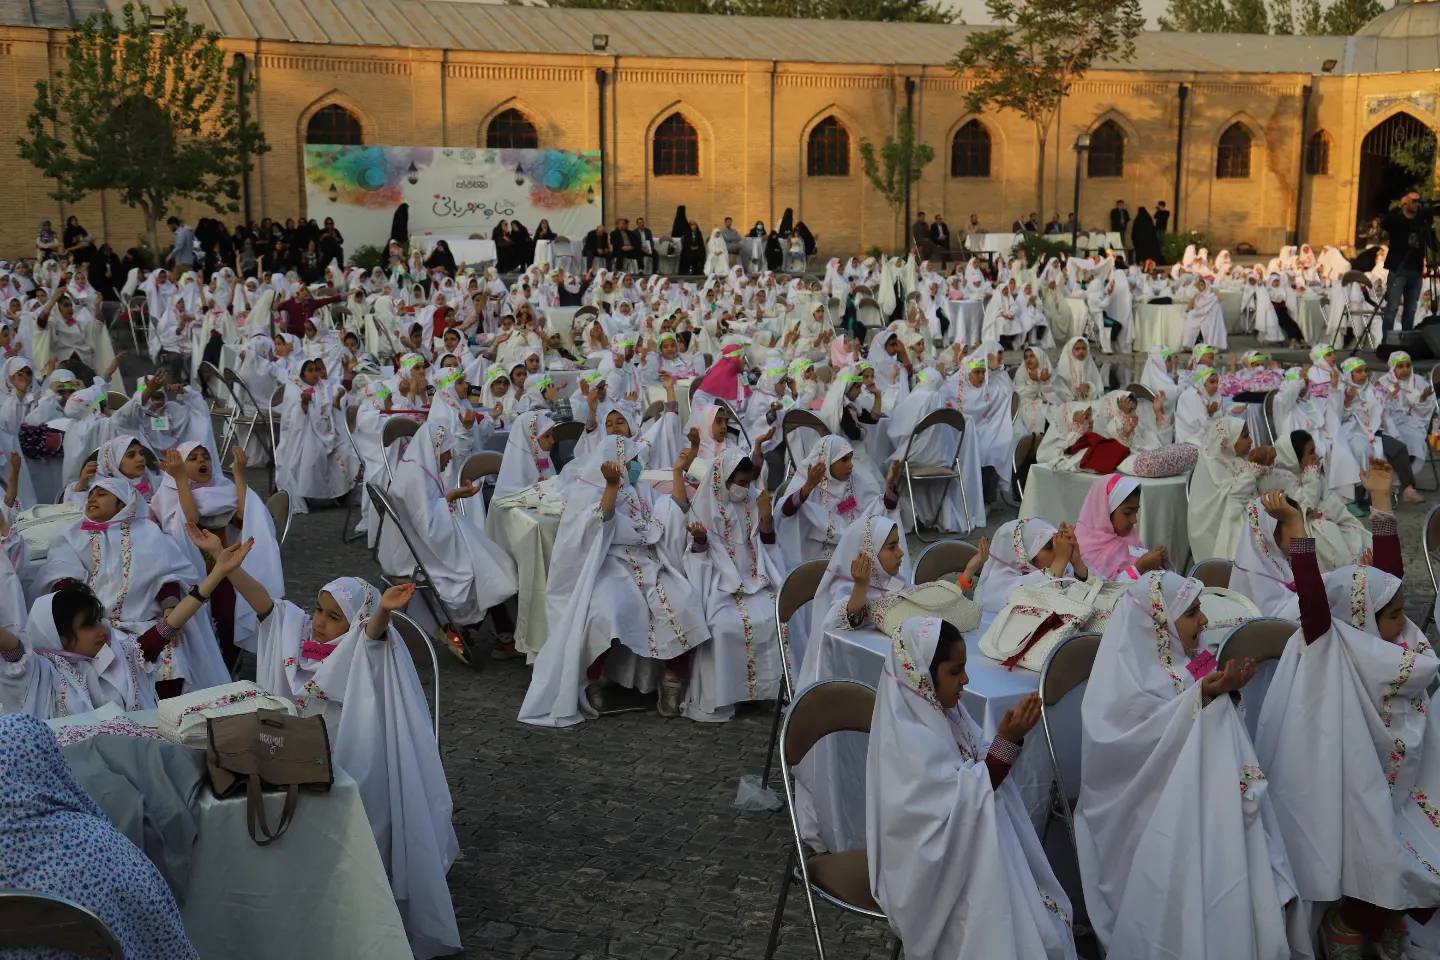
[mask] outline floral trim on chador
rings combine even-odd
[[[1422,791],[1415,790],[1411,792],[1411,797],[1425,814],[1433,827],[1440,829],[1440,809],[1433,804],[1427,794]]]
[[[1053,914],[1061,918],[1065,925],[1067,932],[1072,932],[1072,921],[1069,913],[1050,897],[1043,893],[1039,893],[1040,897],[1047,910]]]
[[[72,712],[71,691],[82,702],[89,702],[89,685],[73,662],[52,650],[39,650],[34,653],[44,657],[51,663],[61,683],[53,688],[53,716],[69,716]],[[139,694],[142,681],[138,646],[127,643],[115,649],[112,642],[112,652],[124,660],[130,683],[130,695],[124,703],[124,708],[128,713],[141,709]],[[90,708],[97,706],[92,703]]]
[[[193,705],[182,712],[177,720],[182,719],[192,714],[205,710],[218,708],[240,703],[257,698],[261,692],[257,690],[247,690],[222,696],[208,702]]]
[[[1385,776],[1388,786],[1393,787],[1397,780],[1399,771],[1407,752],[1407,747],[1404,741],[1398,738],[1393,741],[1393,747],[1387,757],[1384,767]]]
[[[1159,662],[1171,680],[1174,691],[1177,695],[1185,691],[1185,683],[1174,667],[1171,641],[1166,618],[1161,576],[1151,576],[1148,591],[1150,603],[1150,615],[1156,631],[1156,643]]]
[[[1241,768],[1240,793],[1242,797],[1248,794],[1252,784],[1266,781],[1268,779],[1259,764],[1243,764]]]

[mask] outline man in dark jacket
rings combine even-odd
[[[1126,231],[1130,222],[1131,216],[1123,200],[1117,200],[1110,213],[1110,231],[1119,234],[1122,248],[1126,242]]]
[[[948,262],[950,258],[950,231],[941,214],[937,214],[932,220],[930,228],[930,239],[933,245],[931,253],[932,257],[943,262]]]
[[[637,218],[633,232],[638,250],[638,258],[642,273],[647,275],[659,272],[658,263],[658,256],[653,233],[646,225],[644,218]]]
[[[912,242],[918,257],[922,260],[929,259],[931,246],[930,230],[923,211],[919,211],[911,229]]]
[[[615,229],[610,233],[610,253],[612,269],[623,269],[626,260],[638,260],[638,244],[635,237],[628,227],[629,222],[627,218],[619,218]]]
[[[598,224],[594,231],[587,234],[582,247],[582,255],[586,268],[593,267],[597,260],[608,266],[611,252],[610,239],[603,226]]]
[[[1164,200],[1157,202],[1155,211],[1153,217],[1155,228],[1157,234],[1162,234],[1166,232],[1170,218],[1170,213]]]

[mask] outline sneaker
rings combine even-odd
[[[1400,916],[1382,935],[1378,941],[1373,944],[1376,955],[1379,960],[1407,960],[1410,941],[1408,927],[1404,917]]]
[[[526,656],[517,650],[514,642],[513,635],[498,635],[493,644],[490,655],[492,660],[501,661],[512,660]]]
[[[1424,502],[1425,498],[1421,493],[1412,486],[1404,488],[1401,493],[1400,498],[1403,502],[1410,503],[1417,503]]]
[[[1364,938],[1362,934],[1349,928],[1340,920],[1336,909],[1331,908],[1326,914],[1322,922],[1320,932],[1324,957],[1328,960],[1364,960]]]
[[[656,708],[659,715],[668,718],[674,718],[680,716],[680,705],[686,682],[680,678],[666,675],[661,680]]]
[[[607,701],[604,684],[598,681],[590,681],[584,689],[584,696],[587,704],[597,715],[606,711]]]

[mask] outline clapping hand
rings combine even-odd
[[[773,519],[773,497],[771,493],[768,489],[762,487],[756,498],[756,503],[760,519],[762,523],[767,525],[771,523]]]
[[[828,471],[827,465],[820,459],[807,466],[806,479],[802,490],[807,495],[823,482]]]
[[[178,450],[173,448],[164,452],[161,463],[161,469],[178,482],[185,474],[185,463]]]
[[[1143,573],[1163,569],[1168,557],[1167,549],[1162,545],[1150,549],[1138,558],[1135,564],[1136,571]]]
[[[707,537],[707,530],[703,523],[697,522],[693,522],[686,525],[693,539],[697,542],[703,540]]]
[[[1212,698],[1240,690],[1252,679],[1256,671],[1256,665],[1253,657],[1242,660],[1230,660],[1222,670],[1213,671],[1201,680],[1201,692],[1207,698]]]
[[[213,557],[214,563],[212,572],[226,576],[240,568],[248,554],[255,544],[255,539],[251,537],[242,542],[226,547]]]
[[[1018,703],[1004,714],[997,728],[997,736],[1013,744],[1020,744],[1025,736],[1038,722],[1041,714],[1039,694],[1031,693],[1022,698]]]
[[[601,472],[607,486],[613,488],[618,487],[625,472],[622,465],[613,461],[607,461],[601,464]]]
[[[1293,518],[1298,518],[1299,514],[1295,507],[1290,504],[1283,490],[1272,490],[1261,495],[1261,504],[1269,515],[1279,522],[1283,523]]]
[[[206,556],[213,560],[217,558],[223,549],[223,544],[219,537],[212,531],[206,530],[193,523],[187,523],[185,527],[187,534],[194,545]]]
[[[1362,484],[1371,497],[1373,505],[1382,510],[1389,510],[1394,476],[1393,469],[1387,461],[1372,458],[1368,470],[1362,472]]]
[[[858,584],[869,585],[873,572],[873,564],[868,554],[862,552],[856,556],[851,565],[851,574],[854,581]]]

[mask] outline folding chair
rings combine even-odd
[[[266,501],[266,506],[275,525],[278,544],[282,546],[287,538],[292,518],[290,495],[284,491],[276,491]]]
[[[912,533],[927,543],[940,537],[931,538],[922,535],[912,486],[915,481],[945,481],[945,490],[953,482],[959,484],[963,508],[968,518],[968,502],[963,478],[959,470],[959,460],[965,433],[965,417],[959,410],[943,407],[926,415],[915,427],[907,440],[902,460],[902,472],[904,476],[912,513]],[[935,427],[950,427],[960,434],[949,466],[911,465],[910,454],[916,437]],[[943,490],[942,502],[932,523],[938,530],[940,516],[943,511]]]
[[[1218,658],[1221,669],[1231,660],[1253,658],[1257,663],[1281,658],[1289,640],[1300,625],[1287,619],[1262,617],[1251,619],[1233,628],[1221,643]]]
[[[1148,403],[1153,402],[1155,396],[1152,390],[1143,384],[1138,382],[1132,382],[1125,387],[1126,391],[1136,398],[1137,402],[1142,401]]]
[[[265,407],[259,404],[241,377],[231,368],[221,372],[222,383],[229,394],[236,409],[231,421],[236,434],[235,440],[244,450],[255,435],[262,421],[266,423],[265,442],[271,463],[270,469],[273,476],[273,464],[278,415],[274,411],[273,406]]]
[[[1020,438],[1012,455],[1012,488],[1020,500],[1023,500],[1025,483],[1028,479],[1028,472],[1036,461],[1036,456],[1041,439],[1041,433],[1029,433]]]
[[[787,476],[782,483],[782,488],[799,470],[800,464],[794,455],[791,444],[792,434],[805,429],[813,430],[821,438],[830,435],[831,431],[822,419],[813,412],[799,409],[792,409],[785,412],[781,419],[781,430],[788,466]]]
[[[799,692],[785,721],[780,744],[780,769],[792,834],[791,843],[764,960],[772,960],[778,945],[785,906],[791,884],[798,881],[805,893],[818,960],[824,960],[825,950],[816,907],[817,898],[847,913],[885,922],[887,918],[870,892],[867,852],[863,849],[812,854],[806,852],[795,810],[793,770],[823,737],[846,730],[869,734],[875,703],[875,689],[853,680],[833,679],[818,682]],[[895,944],[891,957],[899,957],[900,943]]]
[[[414,664],[418,676],[422,675],[427,661],[430,668],[431,684],[431,698],[435,741],[439,744],[440,718],[440,699],[439,660],[430,637],[412,618],[402,612],[393,612],[391,616],[391,622],[404,642]]]
[[[419,424],[414,420],[405,416],[393,416],[384,423],[382,430],[382,448],[388,451],[392,444],[401,439],[407,439],[414,436],[418,432]],[[393,473],[390,466],[390,460],[388,454],[385,458],[387,486],[393,479]]]
[[[219,438],[217,451],[223,463],[234,432],[233,417],[238,411],[237,406],[228,400],[230,393],[224,386],[223,378],[217,367],[207,361],[201,361],[198,370],[198,375],[202,392],[206,397],[212,423],[212,429]]]
[[[1051,821],[1058,817],[1064,822],[1074,850],[1073,803],[1070,785],[1065,784],[1055,745],[1056,735],[1061,732],[1057,724],[1052,728],[1050,712],[1072,691],[1088,680],[1101,640],[1101,633],[1081,633],[1070,637],[1052,649],[1041,669],[1039,681],[1042,727],[1051,763],[1052,773],[1049,795],[1049,807],[1040,837],[1043,846]],[[1079,729],[1063,730],[1073,741],[1078,752]],[[1074,784],[1077,798],[1079,784]]]
[[[782,670],[782,684],[776,699],[776,706],[760,786],[768,788],[770,771],[785,705],[793,699],[794,687],[788,630],[789,621],[798,610],[813,600],[829,560],[822,557],[804,561],[793,568],[776,594],[775,607],[777,629],[776,636]]]
[[[470,455],[462,465],[459,477],[460,484],[477,483],[482,484],[482,494],[488,507],[489,497],[495,481],[485,482],[491,478],[497,477],[503,461],[503,454],[493,451],[482,451]],[[460,500],[460,509],[465,512],[467,500]]]
[[[1331,348],[1340,349],[1346,331],[1358,320],[1363,325],[1351,349],[1350,356],[1355,356],[1363,350],[1374,350],[1374,324],[1383,317],[1384,291],[1378,303],[1373,296],[1373,285],[1368,275],[1361,271],[1349,270],[1341,277],[1341,287],[1344,300],[1340,322],[1332,337]],[[1360,286],[1364,305],[1352,311],[1346,289],[1352,283]]]
[[[1264,424],[1269,435],[1268,440],[1270,444],[1274,443],[1276,436],[1274,408],[1277,391],[1271,391],[1266,393],[1262,406]]]
[[[451,629],[458,636],[462,636],[458,629],[460,625],[436,589],[416,550],[408,524],[404,523],[392,499],[374,483],[366,483],[365,488],[376,511],[395,526],[415,564],[408,579],[416,588],[423,601],[442,630]],[[394,580],[382,573],[382,578],[387,584],[404,583],[405,579]],[[472,653],[470,662],[477,663],[478,659]]]
[[[1422,541],[1426,566],[1433,593],[1440,599],[1440,583],[1437,579],[1435,551],[1440,547],[1440,504],[1428,510],[1422,530]],[[1426,632],[1435,618],[1433,602],[1421,627],[1422,633]]]
[[[347,406],[345,414],[346,437],[358,465],[355,485],[363,490],[365,479],[365,461],[354,438],[358,417],[358,406]],[[363,508],[357,505],[348,493],[346,499],[346,510],[341,529],[342,543],[350,543],[365,536],[364,532],[349,532],[352,515],[359,509],[363,513]]]
[[[107,394],[106,408],[109,413],[113,413],[118,410],[130,401],[130,397],[123,393],[111,390]]]
[[[884,326],[884,319],[882,311],[876,300],[867,293],[862,297],[857,298],[856,321],[863,327],[867,329],[876,329]]]
[[[88,908],[68,899],[46,893],[15,889],[0,890],[0,955],[9,956],[19,953],[58,951],[64,954],[125,960],[123,948],[102,918]]]
[[[950,579],[965,569],[970,560],[978,553],[978,548],[965,540],[943,540],[928,545],[917,559],[912,572],[912,584],[917,585],[944,579]]]
[[[659,417],[664,411],[665,402],[658,400],[649,404],[644,411],[641,418],[642,424],[647,423]]]
[[[557,473],[574,457],[575,446],[583,435],[585,430],[585,424],[577,420],[572,420],[557,424],[552,428],[551,433],[555,441],[552,455]]]
[[[1189,577],[1199,579],[1206,587],[1228,588],[1233,565],[1232,561],[1221,558],[1209,558],[1197,562],[1192,565],[1188,573]]]

